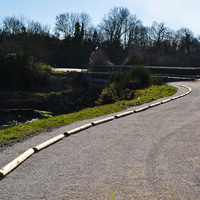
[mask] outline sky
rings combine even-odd
[[[6,16],[23,16],[31,20],[37,21],[43,24],[43,25],[48,24],[52,30],[55,24],[55,19],[57,15],[62,13],[69,12],[78,13],[85,12],[90,15],[92,21],[95,26],[100,22],[103,16],[107,14],[114,7],[127,7],[132,14],[136,14],[137,18],[141,20],[144,26],[151,26],[154,21],[159,22],[164,22],[166,27],[168,27],[174,30],[178,30],[183,27],[188,28],[196,35],[200,35],[200,10],[199,12],[200,4],[200,0],[0,0],[0,18],[2,19]]]

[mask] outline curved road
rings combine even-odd
[[[149,109],[143,112],[137,113],[96,126],[92,127],[77,134],[70,136],[51,146],[33,155],[13,171],[0,181],[0,199],[5,200],[33,200],[39,199],[62,200],[109,200],[114,192],[114,200],[146,200],[167,199],[172,200],[179,199],[184,200],[188,199],[195,200],[200,199],[200,86],[200,82],[181,82],[171,84],[173,85],[184,84],[192,88],[192,93],[182,98]],[[26,150],[68,130],[92,121],[87,120],[75,123],[31,138],[26,141],[7,148],[0,153],[0,167],[2,167]],[[178,87],[178,94],[186,93],[186,89]]]

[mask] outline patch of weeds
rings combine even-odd
[[[114,193],[112,193],[111,196],[110,200],[114,200]]]

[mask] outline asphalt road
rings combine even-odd
[[[13,171],[0,181],[0,199],[5,200],[39,200],[37,199],[64,200],[109,200],[114,192],[114,200],[146,200],[167,199],[172,200],[179,199],[184,200],[188,199],[195,200],[200,199],[200,86],[200,82],[179,82],[172,85],[184,84],[192,88],[192,93],[182,98],[149,109],[143,112],[137,113],[96,126],[92,127],[77,134],[70,136],[51,146],[33,155]],[[92,121],[90,120],[78,122],[62,128],[33,137],[22,143],[17,144],[4,150],[0,154],[0,167],[2,167],[26,150],[68,130]],[[177,95],[186,92],[186,88],[179,88]]]

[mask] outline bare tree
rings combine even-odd
[[[136,15],[131,15],[129,18],[128,28],[126,29],[124,43],[126,48],[127,45],[129,48],[132,47],[139,47],[141,44],[142,39],[144,42],[144,30],[143,32],[143,36],[141,33],[144,28],[141,21],[137,19]]]
[[[85,30],[83,31],[87,32],[85,31],[90,27],[91,23],[91,19],[89,15],[87,13],[83,12],[79,14],[77,13],[68,13],[60,14],[56,16],[55,33],[61,37],[62,38],[66,38],[69,36],[73,36],[73,35],[75,31],[75,25],[78,21],[79,23],[79,24],[83,25]]]
[[[127,22],[125,20],[130,13],[129,13],[128,9],[120,8],[116,7],[112,9],[111,10],[108,14],[108,15],[103,17],[102,21],[99,26],[101,27],[101,29],[105,31],[105,35],[109,41],[113,42],[115,40],[120,38],[122,32],[123,22]]]
[[[124,48],[128,47],[126,45],[131,46],[139,36],[139,30],[142,25],[141,21],[137,19],[136,15],[132,15],[128,9],[127,8],[119,7],[115,7],[106,15],[105,15],[99,25],[100,28],[104,34],[105,41],[106,40],[110,42],[119,41],[123,44]]]
[[[170,34],[170,29],[169,29],[166,27],[164,22],[158,23],[154,21],[152,25],[149,29],[148,32],[149,38],[151,41],[151,45],[154,46],[158,54],[159,52],[159,55],[162,51],[161,50],[162,45],[164,41],[168,40],[168,37],[169,39],[171,32]]]
[[[48,35],[49,35],[50,29],[48,25],[42,25],[41,23],[37,22],[36,22],[32,20],[33,21],[28,21],[27,29],[27,33],[32,34]]]
[[[193,32],[190,29],[186,28],[181,28],[181,29],[177,31],[177,35],[178,41],[177,39],[178,48],[180,52],[180,53],[184,54],[182,53],[190,55],[193,50],[193,43],[195,43],[196,42],[194,36]]]
[[[3,31],[3,22],[1,16],[0,19],[0,35]]]
[[[99,26],[104,32],[105,38],[111,42],[112,42],[115,40],[120,40],[122,35],[127,31],[128,23],[128,18],[130,15],[130,13],[128,9],[127,8],[117,7],[112,8],[108,14],[109,15],[105,15],[99,25]]]
[[[63,13],[65,14],[58,14],[60,15],[56,16],[56,20],[55,29],[56,34],[60,34],[63,36],[60,36],[66,38],[69,33],[69,14],[67,13]]]
[[[22,27],[24,26],[23,22],[18,19],[17,17],[13,16],[11,17],[5,17],[3,20],[3,31],[4,31],[11,34],[17,34],[21,32],[22,31]]]

